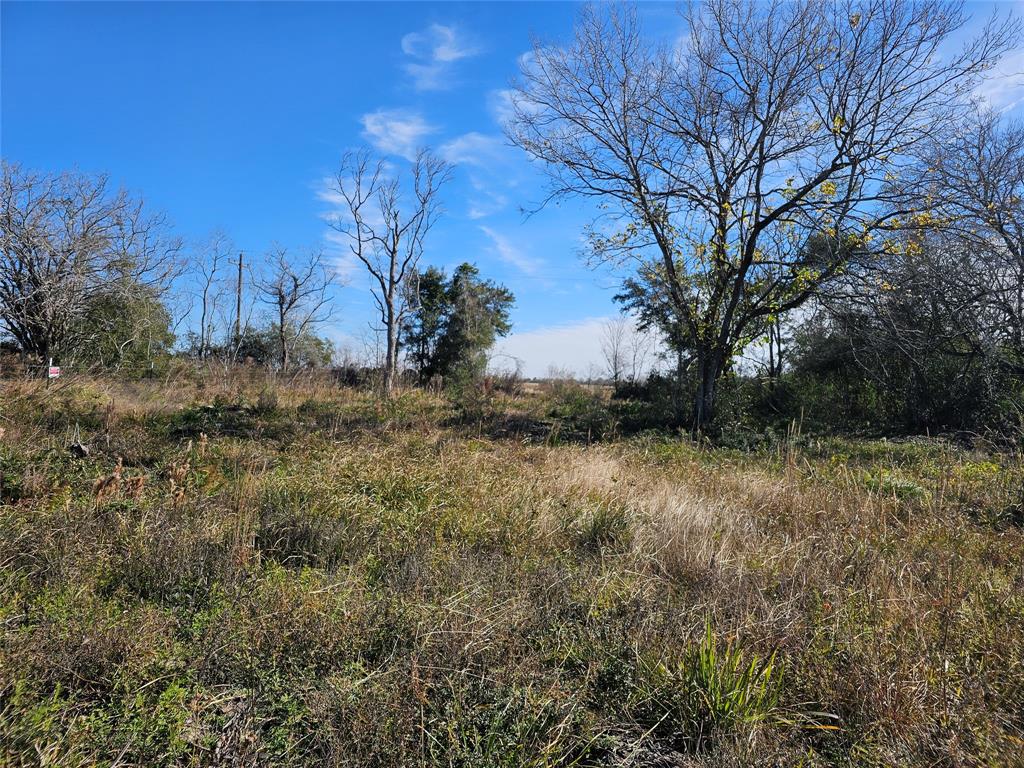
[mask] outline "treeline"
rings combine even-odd
[[[41,371],[51,362],[70,370],[108,371],[126,375],[157,374],[178,357],[224,366],[259,365],[283,372],[327,366],[338,361],[334,344],[322,331],[338,309],[336,269],[321,250],[299,251],[276,246],[255,259],[240,252],[225,234],[216,233],[203,242],[188,244],[173,232],[165,216],[149,212],[141,199],[112,188],[107,177],[71,172],[39,174],[5,161],[0,182],[0,343],[8,358]],[[354,208],[336,226],[351,233],[352,253],[371,276],[371,292],[381,311],[381,325],[371,331],[389,341],[384,355],[370,354],[357,364],[392,390],[399,367],[398,349],[406,349],[414,377],[422,383],[445,376],[468,382],[484,375],[489,347],[510,330],[509,312],[515,298],[506,288],[481,278],[476,267],[464,262],[449,279],[438,267],[420,267],[425,237],[436,216],[436,191],[448,174],[447,166],[424,152],[414,165],[411,189],[403,189],[395,175],[384,180],[378,164],[368,180],[359,175],[369,167],[369,156],[357,155],[360,168],[344,167],[336,179],[339,191],[354,184]],[[383,219],[395,225],[384,238],[363,222]]]
[[[778,0],[754,4],[710,0],[681,9],[689,36],[670,48],[646,34],[633,7],[598,5],[582,11],[572,41],[540,46],[522,60],[506,130],[510,140],[550,175],[550,200],[572,196],[594,201],[599,215],[586,233],[591,261],[613,265],[625,278],[615,299],[665,351],[659,373],[642,382],[639,347],[609,370],[621,394],[659,403],[657,423],[712,433],[732,420],[811,420],[824,429],[996,431],[1008,435],[1020,429],[1024,372],[1024,128],[989,108],[977,95],[996,63],[1022,39],[1019,20],[995,15],[970,38],[962,4],[942,2]],[[136,199],[82,174],[36,175],[5,164],[2,195],[3,261],[0,265],[0,323],[18,355],[118,368],[176,351],[202,359],[258,362],[283,370],[324,363],[332,350],[318,333],[334,308],[331,270],[320,252],[271,251],[259,265],[243,265],[226,239],[216,237],[196,256]],[[452,173],[447,163],[422,150],[402,173],[366,152],[345,154],[327,192],[338,208],[329,222],[369,280],[377,313],[382,389],[390,396],[405,363],[420,384],[479,380],[495,337],[507,333],[512,295],[465,264],[449,276],[421,265],[428,234],[440,215],[439,194]],[[181,317],[192,318],[184,335],[174,333]]]

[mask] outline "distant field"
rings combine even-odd
[[[325,385],[67,382],[46,390],[35,384],[0,384],[0,764],[7,766],[307,765],[450,766],[1021,765],[1024,743],[1024,466],[1019,456],[970,452],[939,441],[873,442],[795,437],[751,453],[700,447],[684,437],[652,434],[596,441],[603,399],[573,388],[533,385],[529,397],[498,396],[457,408],[443,398],[410,391],[387,404],[365,393]]]

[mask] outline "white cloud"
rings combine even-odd
[[[520,72],[529,74],[537,72],[538,50],[542,56],[548,52],[555,52],[559,49],[548,46],[542,46],[540,49],[532,48],[524,52],[517,57],[517,65]]]
[[[492,240],[491,252],[503,261],[513,266],[528,275],[536,275],[543,262],[525,253],[511,242],[509,238],[486,225],[480,225],[480,230]]]
[[[495,186],[495,178],[504,178],[508,182],[508,173],[500,174],[492,169],[482,168],[482,173],[470,172],[468,176],[470,184],[475,194],[469,198],[467,215],[470,219],[477,220],[500,212],[508,206],[509,202],[508,196]]]
[[[508,204],[509,200],[505,195],[488,188],[478,177],[471,177],[471,184],[480,196],[470,199],[467,214],[470,219],[478,220],[502,211]]]
[[[407,34],[402,39],[402,48],[404,53],[411,56],[446,62],[451,62],[474,55],[478,52],[477,48],[464,39],[460,39],[455,27],[436,24],[430,25],[426,30]]]
[[[405,71],[411,75],[417,90],[443,90],[452,87],[452,73],[454,62],[479,54],[479,48],[454,27],[434,23],[422,31],[409,33],[402,38],[401,45],[403,52],[413,60],[405,64]]]
[[[426,137],[436,132],[437,128],[426,121],[424,117],[418,113],[400,109],[383,109],[363,115],[361,119],[364,128],[363,135],[376,149],[385,153],[398,155],[410,160],[414,159],[416,152]]]
[[[353,218],[344,196],[337,186],[337,179],[330,177],[323,177],[314,186],[314,193],[317,200],[328,204],[328,208],[319,212],[318,216],[330,226],[322,234],[324,250],[337,277],[345,284],[360,268],[360,264],[352,252],[350,236],[342,230],[353,225]],[[365,220],[373,226],[380,226],[383,222],[383,217],[378,207],[372,201],[362,211]]]
[[[1005,54],[974,92],[975,97],[996,111],[1003,112],[1013,109],[1024,101],[1024,49],[1018,49]]]
[[[325,251],[334,272],[338,279],[344,283],[348,283],[352,277],[358,270],[359,264],[350,247],[350,242],[347,236],[335,230],[329,230],[324,233],[323,238],[326,244]]]
[[[318,217],[333,227],[332,231],[336,233],[338,227],[348,226],[353,224],[352,214],[347,201],[338,186],[338,179],[331,177],[324,177],[313,186],[316,199],[329,205],[326,209],[319,212]],[[370,199],[363,207],[361,212],[364,220],[372,226],[381,226],[384,222],[383,215],[375,199]],[[388,177],[389,165],[384,163],[384,178]],[[350,186],[350,181],[346,180],[346,188]],[[351,192],[350,188],[345,190]]]
[[[468,216],[472,219],[483,218],[498,212],[507,207],[509,200],[507,192],[521,183],[523,168],[516,150],[500,135],[471,132],[462,135],[442,145],[439,149],[440,155],[451,164],[466,166],[469,170],[469,181],[475,193],[469,200]]]
[[[315,188],[315,195],[318,200],[328,203],[337,208],[341,208],[345,206],[345,198],[336,187],[336,180],[331,177],[322,177]]]
[[[517,109],[528,114],[538,114],[542,109],[540,105],[526,98],[524,93],[513,88],[491,90],[487,96],[487,108],[493,118],[498,125],[504,127],[515,115]],[[517,65],[520,73],[527,76],[538,75],[538,51],[530,50],[520,54],[517,58]],[[559,54],[559,49],[548,47],[541,49],[542,54]]]
[[[511,89],[497,89],[489,92],[487,99],[487,106],[489,111],[494,119],[499,125],[504,126],[514,116],[515,100],[515,91]]]
[[[495,164],[509,161],[509,149],[503,137],[495,135],[487,135],[476,132],[470,132],[454,139],[441,146],[439,152],[444,159],[453,164],[466,164],[481,167],[487,167]]]

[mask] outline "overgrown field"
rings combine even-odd
[[[621,439],[605,428],[600,397],[573,390],[455,406],[417,391],[386,404],[365,393],[322,385],[70,382],[47,390],[35,385],[0,385],[0,761],[5,766],[316,765],[387,766],[1024,765],[1024,465],[1018,456],[964,450],[940,441],[858,442],[793,436],[748,453],[701,447],[684,437],[650,433]]]

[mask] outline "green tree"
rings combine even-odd
[[[290,369],[300,369],[317,368],[330,365],[334,355],[333,343],[328,339],[317,335],[308,329],[287,329],[283,335],[277,323],[271,323],[263,328],[245,328],[238,343],[238,358],[270,367],[279,366],[282,355],[282,338],[287,339],[289,365]]]
[[[446,276],[443,271],[435,267],[429,267],[408,283],[409,296],[407,300],[413,311],[403,319],[401,331],[401,344],[405,351],[407,359],[414,369],[420,384],[425,384],[435,372],[432,368],[437,352],[438,343],[444,330],[448,305]]]
[[[509,314],[515,298],[507,288],[492,281],[481,279],[475,266],[465,263],[457,268],[449,280],[442,271],[432,268],[420,274],[411,317],[405,325],[403,345],[409,350],[409,358],[416,367],[421,384],[436,375],[473,381],[483,375],[487,364],[487,352],[498,338],[506,335],[511,329]]]
[[[169,356],[175,341],[170,313],[162,301],[151,291],[141,285],[129,290],[114,290],[94,296],[88,305],[80,329],[80,338],[84,340],[77,362],[114,370],[127,370],[133,373],[140,373],[152,367],[156,361]]]

